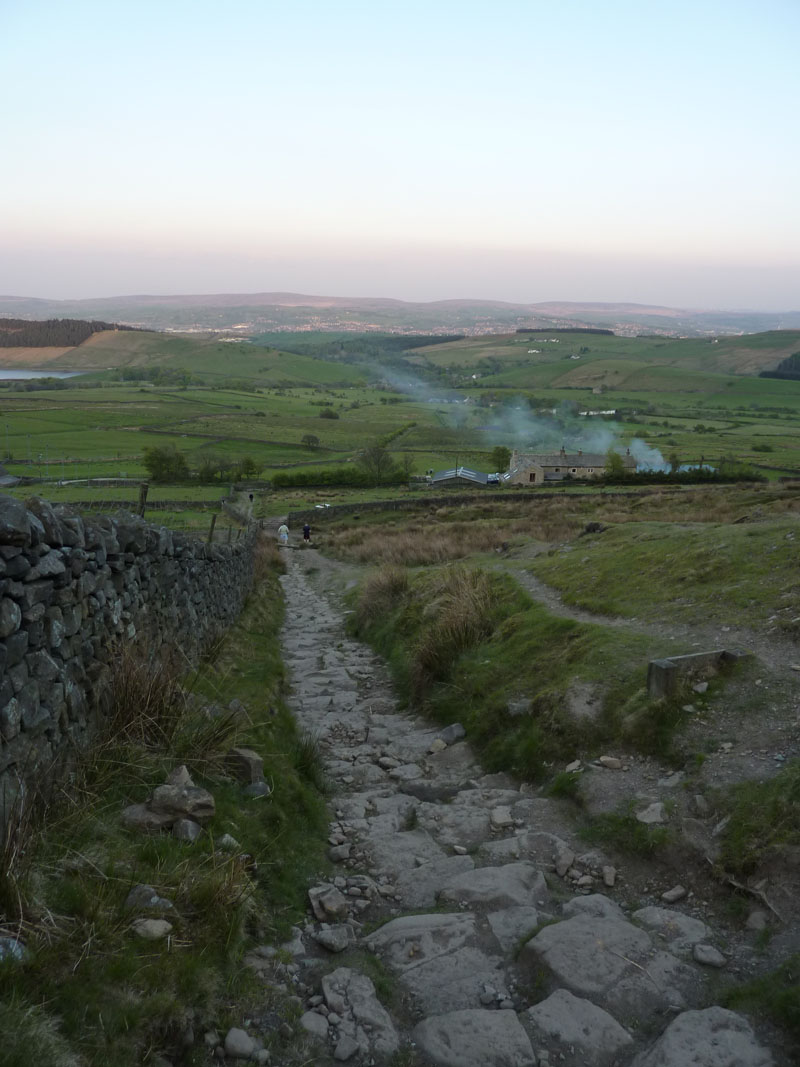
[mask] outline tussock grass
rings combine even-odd
[[[800,515],[800,500],[794,491],[736,486],[722,489],[673,490],[655,489],[632,495],[610,492],[563,495],[520,495],[511,490],[491,494],[486,501],[459,507],[439,507],[422,519],[417,512],[398,518],[395,512],[372,513],[331,526],[326,536],[326,548],[334,554],[352,562],[407,566],[435,565],[497,550],[505,544],[532,541],[553,544],[575,539],[590,521],[613,526],[657,522],[702,524],[729,523],[740,519],[758,521]]]
[[[797,544],[800,539],[800,526],[794,517],[742,524],[651,522],[617,526],[570,548],[538,559],[530,566],[535,575],[560,590],[566,602],[592,611],[661,621],[665,616],[694,623],[697,617],[760,626],[768,621],[793,634],[800,614],[800,580],[796,575]]]
[[[636,817],[631,805],[618,811],[600,814],[589,820],[580,828],[580,836],[589,843],[610,846],[630,855],[645,857],[652,855],[667,845],[671,838],[670,828],[665,826],[652,826],[641,823]]]
[[[758,1018],[767,1017],[785,1030],[794,1043],[794,1048],[789,1050],[797,1055],[800,1051],[800,954],[794,954],[775,970],[742,985],[731,988],[724,993],[720,1001],[723,1006],[736,1010],[748,1011]]]
[[[722,806],[730,817],[722,835],[721,863],[727,871],[744,874],[751,873],[769,855],[784,846],[797,846],[800,842],[800,760],[792,760],[773,779],[763,782],[742,782],[730,788],[726,795],[720,798]]]
[[[410,660],[411,691],[416,701],[422,700],[437,680],[446,677],[452,665],[461,653],[474,646],[490,635],[494,625],[493,610],[495,599],[490,576],[482,571],[458,567],[448,567],[429,583],[426,591],[429,599],[425,611],[430,621],[423,628],[412,649]]]
[[[372,643],[388,659],[400,694],[441,722],[462,721],[488,770],[504,770],[534,781],[546,777],[552,761],[569,761],[585,749],[614,742],[635,747],[640,739],[650,747],[653,741],[642,720],[649,711],[633,698],[644,688],[648,660],[658,654],[661,646],[654,637],[614,628],[586,625],[552,615],[508,577],[456,565],[409,575],[407,589],[384,612],[360,618],[357,612],[352,616],[355,633]],[[569,714],[567,692],[577,679],[595,690],[600,711],[596,718],[577,720]],[[522,696],[530,700],[531,714],[513,715],[508,707]],[[618,713],[633,702],[637,708],[636,731]]]
[[[368,577],[361,587],[355,609],[359,624],[365,626],[375,622],[383,617],[407,591],[409,581],[407,572],[395,566],[385,566]]]
[[[0,1002],[0,1032],[3,1036],[2,1062],[8,1067],[31,1067],[35,1065],[50,1067],[81,1067],[80,1059],[70,1050],[68,1043],[58,1031],[57,1021],[41,1007],[22,1003],[13,996],[9,1001]]]

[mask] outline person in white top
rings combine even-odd
[[[289,537],[289,531],[288,526],[283,522],[278,529],[278,540],[281,545],[288,545]]]

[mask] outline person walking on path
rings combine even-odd
[[[288,545],[289,537],[289,529],[285,522],[280,525],[278,529],[278,540],[281,545]]]
[[[305,542],[310,542],[311,538],[311,527],[307,522],[303,527],[303,537]]]

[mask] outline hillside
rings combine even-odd
[[[0,318],[0,348],[19,348],[32,347],[36,348],[78,346],[95,334],[102,331],[133,330],[131,326],[121,326],[99,321],[91,321],[69,318],[40,320],[32,321],[14,318]]]
[[[328,330],[416,332],[490,334],[525,326],[563,326],[576,325],[609,327],[630,336],[647,331],[669,336],[703,336],[726,333],[737,334],[775,329],[800,328],[800,311],[773,312],[685,309],[635,304],[560,301],[519,303],[490,299],[450,299],[427,302],[378,297],[348,297],[277,292],[233,294],[126,295],[82,300],[50,300],[0,295],[0,311],[28,318],[56,317],[104,318],[153,329],[225,330],[236,327],[251,331],[324,329]]]
[[[774,367],[800,347],[800,330],[774,330],[763,333],[705,339],[652,337],[624,337],[573,332],[551,334],[544,330],[535,333],[496,335],[489,338],[469,338],[415,350],[412,359],[419,365],[429,364],[442,367],[463,367],[488,373],[497,384],[521,384],[527,372],[531,378],[530,383],[563,377],[562,385],[609,384],[608,375],[616,380],[617,368],[608,366],[608,361],[632,362],[631,370],[641,367],[672,367],[677,371],[721,374],[752,375]],[[544,373],[541,369],[545,366],[552,368]]]

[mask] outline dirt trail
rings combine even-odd
[[[791,664],[800,663],[800,650],[795,642],[758,633],[748,628],[723,624],[710,626],[701,619],[694,620],[690,626],[678,623],[646,621],[597,614],[566,604],[556,589],[541,581],[526,568],[526,561],[509,559],[494,563],[495,569],[512,575],[527,592],[556,616],[573,619],[580,622],[650,633],[665,641],[665,656],[670,654],[669,645],[674,642],[700,649],[733,648],[753,652],[766,667],[784,673],[791,670]]]

